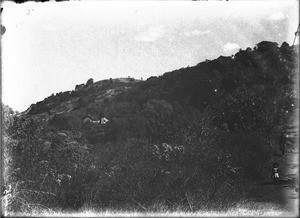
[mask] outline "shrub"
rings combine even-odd
[[[77,130],[81,130],[82,128],[82,122],[80,118],[75,115],[64,113],[62,114],[55,114],[51,120],[49,121],[50,125],[54,126],[58,129],[63,130],[73,130],[73,129]]]

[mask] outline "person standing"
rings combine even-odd
[[[279,179],[279,175],[278,164],[276,163],[274,163],[272,169],[271,178],[273,179],[273,183],[276,183]]]

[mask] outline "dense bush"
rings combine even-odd
[[[74,136],[68,131],[64,132],[50,131],[42,124],[31,118],[24,118],[14,117],[7,129],[11,137],[6,140],[5,153],[10,160],[7,164],[9,175],[6,179],[5,184],[9,184],[13,190],[9,197],[9,202],[6,206],[7,211],[15,212],[20,211],[29,211],[41,207],[41,209],[57,207],[67,208],[70,207],[77,207],[82,205],[82,187],[90,166],[87,144],[78,142]],[[10,129],[14,129],[13,134],[9,131]]]
[[[63,114],[55,114],[50,121],[49,124],[55,126],[57,129],[62,130],[81,130],[82,126],[82,122],[80,118],[78,116],[71,114],[65,113],[61,113]]]

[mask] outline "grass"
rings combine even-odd
[[[182,211],[172,212],[166,210],[162,208],[161,212],[142,212],[126,210],[105,210],[90,208],[84,208],[77,212],[63,212],[59,210],[51,212],[47,211],[36,210],[29,214],[17,213],[19,214],[6,214],[9,216],[15,216],[24,217],[28,216],[49,217],[146,217],[188,217],[209,217],[213,216],[218,217],[239,217],[243,216],[250,217],[256,217],[260,216],[269,217],[297,217],[297,214],[292,212],[283,210],[277,205],[269,203],[247,202],[241,201],[233,207],[226,210],[201,210],[193,212],[186,212]]]

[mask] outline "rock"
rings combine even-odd
[[[43,144],[43,150],[47,151],[48,150],[51,148],[51,142],[49,141],[45,141]]]
[[[62,132],[59,132],[58,135],[63,137],[67,137],[67,134]]]

